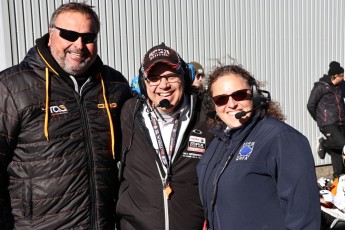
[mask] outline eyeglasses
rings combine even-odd
[[[61,38],[65,39],[71,42],[75,42],[80,36],[82,38],[82,42],[85,44],[94,43],[97,41],[97,33],[79,33],[74,31],[68,30],[55,26],[53,28],[57,29],[61,32],[59,34]]]
[[[173,83],[180,82],[180,74],[174,73],[172,74],[170,74],[162,76],[154,76],[146,77],[145,79],[151,87],[152,86],[158,86],[161,82],[162,78],[164,78],[166,79],[168,83]]]
[[[231,94],[224,95],[226,94],[219,95],[212,97],[212,99],[217,106],[223,106],[227,104],[229,100],[229,97],[231,97],[234,99],[232,100],[239,101],[248,100],[252,98],[252,95],[249,93],[248,92],[249,89],[243,89],[236,91]]]

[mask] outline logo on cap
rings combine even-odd
[[[153,59],[159,56],[164,56],[168,57],[170,54],[169,50],[165,49],[157,49],[153,51],[149,54],[149,60],[152,61],[152,59]]]

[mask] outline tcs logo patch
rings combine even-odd
[[[55,116],[64,114],[68,113],[68,109],[64,106],[66,105],[59,105],[55,106],[50,106],[50,112],[52,116]]]

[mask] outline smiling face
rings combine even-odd
[[[166,99],[170,101],[170,106],[166,108],[162,107],[158,107],[158,110],[165,113],[170,113],[176,110],[181,104],[184,92],[183,89],[183,74],[176,72],[176,70],[165,64],[158,63],[151,69],[148,76],[148,80],[145,80],[146,88],[147,90],[147,94],[151,101],[154,106],[158,105],[161,100]],[[149,82],[151,78],[156,78],[160,76],[161,77],[159,85],[153,86]],[[171,82],[173,83],[168,82],[168,76],[174,78],[179,77],[177,81]]]
[[[51,28],[49,32],[50,35],[48,45],[54,58],[65,72],[76,76],[84,74],[94,62],[97,56],[97,42],[86,44],[82,42],[82,38],[80,37],[74,42],[69,41],[65,39],[60,36],[60,30],[55,28]],[[89,15],[83,14],[76,12],[63,12],[56,17],[55,26],[64,29],[81,33],[97,33],[97,28],[95,20]]]
[[[250,111],[253,107],[253,103],[249,94],[251,94],[250,87],[247,80],[238,74],[229,73],[220,77],[216,80],[215,80],[211,86],[211,92],[212,98],[219,98],[220,95],[228,95],[233,94],[233,96],[228,96],[228,101],[224,100],[224,105],[219,105],[215,104],[216,113],[219,117],[225,124],[231,128],[235,128],[240,126],[250,118],[251,112],[247,113],[246,115],[239,119],[235,118],[235,114],[242,111]],[[237,93],[243,93],[243,92],[247,93],[249,96],[244,98]],[[222,97],[225,99],[227,97]]]

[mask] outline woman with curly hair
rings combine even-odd
[[[320,229],[320,212],[319,197],[314,166],[314,161],[308,140],[299,132],[283,122],[285,118],[277,102],[271,101],[269,92],[260,89],[256,81],[247,70],[240,65],[228,65],[215,68],[209,78],[208,90],[216,112],[215,126],[212,130],[215,136],[197,167],[199,180],[199,190],[209,229],[305,229]]]

